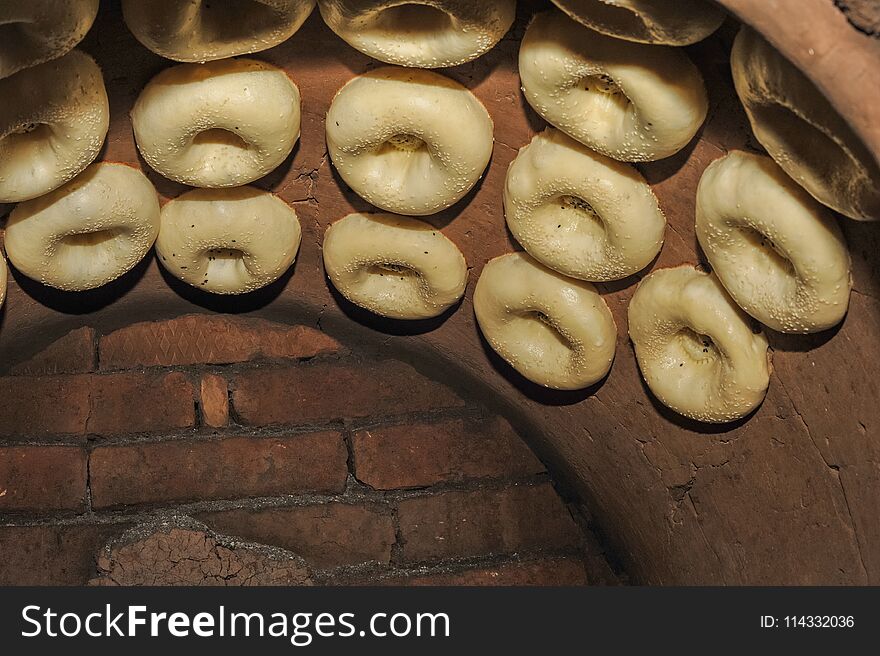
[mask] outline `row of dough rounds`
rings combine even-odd
[[[629,332],[643,376],[658,399],[676,412],[703,422],[727,422],[747,416],[763,401],[771,374],[769,344],[752,320],[784,333],[811,333],[831,328],[845,317],[852,285],[848,250],[837,223],[823,203],[855,219],[880,219],[880,178],[875,160],[813,84],[752,30],[743,27],[735,42],[731,61],[736,87],[757,136],[772,158],[736,151],[709,166],[701,179],[697,196],[696,233],[714,274],[688,266],[653,272],[639,286],[629,308]],[[598,38],[556,12],[537,15],[527,30],[519,56],[524,93],[535,110],[556,127],[536,136],[511,165],[503,195],[508,228],[529,254],[506,255],[488,264],[474,294],[478,324],[495,350],[529,380],[558,390],[583,387],[601,380],[611,366],[607,337],[615,331],[607,309],[600,313],[577,280],[604,281],[621,279],[646,267],[659,252],[666,222],[647,184],[636,171],[619,161],[648,161],[674,153],[691,139],[706,116],[705,92],[699,74],[680,51]],[[576,4],[586,13],[573,17],[597,30],[598,2],[559,3],[572,16]]]
[[[614,2],[556,2],[583,26],[556,11],[535,16],[520,48],[520,70],[526,99],[554,127],[535,137],[510,166],[504,197],[508,226],[529,254],[507,255],[488,264],[475,290],[476,317],[490,344],[519,371],[539,384],[562,389],[585,387],[602,379],[612,364],[616,329],[606,305],[589,282],[623,279],[649,265],[661,248],[666,221],[648,185],[628,161],[649,161],[674,154],[690,141],[706,117],[707,101],[702,78],[681,50],[657,44],[688,44],[710,33],[724,17],[696,2],[690,12],[672,12],[649,0],[620,3],[632,16],[605,9]],[[713,277],[690,268],[653,274],[642,283],[630,308],[630,332],[643,373],[660,400],[679,412],[706,421],[725,421],[747,413],[762,399],[760,339],[724,341],[717,333],[749,326],[731,298],[754,317],[777,330],[808,332],[833,326],[845,314],[850,285],[848,256],[837,226],[812,196],[856,218],[869,218],[877,205],[879,175],[872,157],[807,80],[749,30],[741,32],[733,52],[734,78],[757,135],[777,162],[813,196],[793,184],[770,159],[736,154],[709,167],[699,189],[697,234],[716,273]],[[163,265],[184,281],[216,293],[241,293],[268,284],[290,266],[300,242],[299,224],[292,210],[272,195],[242,186],[266,174],[288,156],[299,137],[300,93],[284,71],[252,59],[179,65],[161,73],[144,89],[131,115],[139,149],[150,166],[173,180],[202,187],[167,204],[160,214],[157,247]],[[491,156],[493,124],[488,112],[468,90],[446,77],[424,70],[388,67],[355,78],[336,95],[327,117],[327,142],[332,161],[350,187],[381,210],[426,216],[458,203],[479,180]],[[74,51],[52,63],[53,72],[69,60],[80,66],[74,76],[84,97],[73,109],[90,108],[86,133],[75,138],[73,165],[45,164],[52,187],[36,194],[0,168],[0,194],[22,202],[11,218],[7,244],[38,242],[23,259],[35,262],[33,277],[66,289],[88,288],[108,279],[108,273],[76,271],[76,253],[97,245],[130,269],[156,237],[154,212],[144,209],[138,231],[121,220],[68,226],[60,218],[50,231],[15,229],[108,177],[141,174],[117,165],[95,165],[70,182],[96,155],[107,129],[106,95],[97,65]],[[349,300],[385,316],[406,320],[437,316],[456,303],[464,292],[468,271],[460,250],[430,225],[409,217],[357,214],[336,223],[325,234],[325,263],[329,279]],[[482,45],[461,61],[479,56],[499,40],[513,19],[513,2],[467,3],[438,0],[423,4],[319,2],[327,23],[355,47],[382,60],[407,66],[449,66],[467,31],[479,33]],[[234,8],[170,2],[124,3],[126,22],[144,44],[167,57],[200,62],[271,47],[296,31],[315,3],[266,2],[267,13],[250,12],[249,38],[233,44],[203,38],[233,20]],[[59,107],[50,119],[12,114],[0,148],[24,155],[48,153],[43,127],[76,115],[64,102],[72,94],[46,92],[64,84],[21,83],[28,75],[39,81],[43,64],[0,81],[19,93],[42,88],[39,106]],[[675,304],[689,288],[717,321],[704,326]],[[814,146],[835,165],[825,168],[791,135],[797,120],[811,126]],[[449,31],[459,39],[414,39],[412,27],[424,24],[426,10],[437,20],[428,35]],[[681,391],[681,382],[685,356],[692,358],[701,395]],[[153,42],[139,26],[159,25],[175,15],[173,25],[192,27],[188,33],[154,29]],[[271,31],[283,8],[288,31]],[[679,380],[678,392],[665,393],[663,382]],[[732,356],[737,343],[753,357]]]

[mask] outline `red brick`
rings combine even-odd
[[[82,373],[94,372],[96,358],[95,331],[89,327],[83,327],[72,331],[26,361],[18,364],[12,368],[12,373],[18,375],[44,375]]]
[[[445,407],[463,405],[463,401],[448,388],[424,377],[407,364],[397,361],[387,361],[361,365],[334,363],[317,363],[285,368],[260,369],[239,373],[232,381],[233,388],[232,403],[241,421],[250,425],[261,425],[403,413]]]
[[[65,376],[49,377],[10,377],[0,378],[0,436],[39,436],[55,434],[80,434],[84,432],[89,414],[89,375]]]
[[[203,421],[207,426],[216,428],[226,426],[229,419],[229,405],[227,381],[221,376],[213,374],[206,374],[201,378],[200,395]]]
[[[92,502],[95,508],[125,505],[284,495],[306,492],[342,492],[347,476],[347,453],[341,434],[332,432],[277,438],[232,437],[215,441],[159,442],[96,448],[92,453],[90,463]]]
[[[353,438],[354,459],[356,476],[362,482],[376,489],[386,490],[402,488],[425,487],[439,483],[478,478],[522,477],[546,471],[505,419],[496,418],[489,420],[453,420],[432,424],[419,424],[383,427],[356,433]]]
[[[241,537],[250,541],[282,547],[302,557],[310,566],[322,568],[361,564],[371,562],[386,563],[390,561],[391,547],[396,539],[391,517],[369,507],[336,503],[328,503],[320,505],[256,510],[241,509],[204,514],[198,518],[220,532]]]
[[[0,585],[84,585],[95,573],[96,555],[110,537],[125,530],[125,525],[72,525],[68,526],[0,526]]]
[[[552,558],[526,562],[510,562],[491,567],[476,568],[457,572],[449,572],[392,577],[381,581],[384,585],[419,586],[585,586],[588,582],[583,562],[572,558]]]
[[[0,511],[82,510],[85,506],[87,478],[86,453],[80,446],[11,446],[0,448]]]
[[[536,486],[518,486],[496,491],[452,492],[433,496],[408,499],[399,503],[399,522],[403,545],[403,558],[409,562],[416,562],[544,549],[562,550],[578,546],[580,541],[579,532],[570,514],[549,483]]]
[[[101,338],[99,348],[101,370],[121,369],[145,366],[167,366],[197,364],[226,364],[264,358],[292,358],[303,359],[338,351],[341,347],[337,341],[321,332],[307,326],[288,326],[263,320],[206,315],[189,315],[165,321],[137,323],[109,334]]]
[[[195,411],[192,385],[183,373],[177,372],[165,373],[139,373],[92,376],[91,412],[87,427],[89,433],[101,435],[124,433],[154,432],[193,427],[195,423]]]

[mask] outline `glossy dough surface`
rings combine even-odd
[[[248,186],[229,189],[198,189],[185,193],[162,207],[160,233],[155,245],[159,261],[172,275],[200,290],[218,294],[243,294],[263,287],[279,279],[294,262],[301,240],[301,227],[295,211],[275,195]]]
[[[451,206],[464,197],[479,180],[489,162],[493,149],[493,122],[486,109],[470,91],[453,80],[430,71],[393,67],[383,67],[354,78],[337,93],[328,113],[326,123],[328,149],[334,166],[348,185],[365,200],[382,209],[399,214],[420,216],[436,213]]]
[[[832,327],[842,320],[847,310],[851,287],[850,258],[845,241],[834,217],[791,179],[768,157],[736,151],[710,165],[704,172],[698,188],[696,212],[696,235],[715,273],[737,304],[753,317],[774,330],[790,333],[812,333]]]
[[[610,370],[615,353],[617,329],[609,309],[592,284],[568,278],[545,267],[525,253],[513,253],[493,259],[485,267],[474,292],[474,308],[481,332],[494,350],[518,372],[536,384],[555,389],[570,390],[585,388],[600,381]]]
[[[17,202],[34,198],[59,187],[76,176],[96,158],[104,142],[109,126],[109,103],[101,71],[93,59],[84,53],[75,50],[62,57],[28,69],[0,81],[0,166],[0,202]]]
[[[621,39],[645,43],[678,46],[688,45],[706,38],[721,25],[725,17],[724,11],[710,0],[552,0],[555,4],[572,18],[596,31]]]
[[[744,417],[760,405],[768,388],[770,371],[768,343],[763,334],[754,334],[745,314],[734,303],[714,276],[700,272],[689,264],[677,268],[656,270],[641,282],[630,303],[628,311],[629,332],[642,375],[653,393],[663,404],[680,414],[702,422],[723,423]]]
[[[653,46],[619,40],[590,30],[557,11],[536,14],[527,30],[520,48],[519,69],[525,97],[536,112],[551,124],[598,152],[618,160],[636,162],[657,160],[674,154],[690,142],[704,121],[708,110],[706,90],[699,71],[680,48]]]
[[[0,0],[0,35],[0,79],[13,75],[19,71],[63,56],[76,46],[85,36],[95,20],[99,6],[99,0]]]
[[[514,237],[534,257],[545,265],[563,274],[583,280],[608,281],[621,279],[640,271],[656,257],[663,244],[666,220],[650,187],[641,175],[632,167],[594,152],[556,129],[550,128],[539,134],[521,150],[509,169],[504,190],[504,204],[507,223]]]
[[[749,28],[743,28],[735,39],[731,60],[735,87],[748,115],[755,135],[774,160],[796,181],[820,202],[851,218],[859,220],[880,220],[880,165],[851,128],[807,77],[773,48],[765,39]]]
[[[133,268],[144,258],[153,245],[159,230],[159,202],[155,188],[141,172],[129,165],[102,162],[92,165],[66,185],[42,197],[19,204],[9,217],[5,238],[7,253],[14,266],[25,275],[46,285],[69,291],[81,291],[99,287],[119,277]]]
[[[239,186],[267,175],[287,158],[300,136],[301,118],[301,100],[298,88],[283,70],[266,63],[249,59],[231,59],[199,64],[183,64],[164,70],[147,84],[132,109],[131,117],[138,148],[149,165],[168,179],[188,185],[213,188]]]
[[[476,59],[496,45],[511,27],[516,13],[516,0],[421,0],[414,2],[395,0],[319,0],[319,7],[324,20],[334,32],[353,47],[367,55],[386,63],[419,68],[433,68],[455,66]]]
[[[123,17],[129,29],[143,46],[163,57],[182,62],[203,62],[259,52],[275,46],[290,38],[303,24],[314,8],[316,0],[122,0]]]
[[[441,314],[461,299],[467,283],[467,263],[457,246],[431,225],[413,218],[382,214],[352,214],[331,225],[326,231],[323,246],[324,268],[335,288],[353,303],[385,317],[409,320],[433,318]]]

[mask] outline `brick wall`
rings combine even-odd
[[[0,584],[80,584],[93,580],[106,583],[113,572],[126,570],[116,561],[146,551],[172,561],[175,535],[189,545],[257,545],[230,558],[256,582],[305,580],[302,570],[289,564],[301,558],[314,582],[336,584],[581,584],[605,580],[586,535],[539,462],[507,421],[397,360],[369,360],[313,328],[207,315],[133,325],[105,335],[91,328],[76,329],[0,378]],[[197,567],[158,582],[244,581],[212,570],[199,580]],[[285,567],[265,570],[262,548],[283,550]],[[187,525],[146,538],[140,528],[158,522]],[[133,531],[141,542],[112,546]],[[195,539],[191,521],[214,537]]]

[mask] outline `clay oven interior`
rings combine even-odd
[[[519,90],[515,55],[529,15],[550,2],[521,0],[515,29],[487,56],[444,72],[472,89],[495,118],[496,144],[491,166],[475,191],[452,209],[428,219],[459,245],[471,266],[468,293],[462,305],[435,322],[405,324],[376,320],[329,290],[321,265],[321,238],[326,226],[350,212],[370,210],[336,175],[326,155],[323,120],[331,99],[343,82],[378,65],[337,40],[315,13],[291,40],[256,56],[288,70],[304,94],[303,136],[291,158],[258,184],[295,206],[304,230],[297,265],[275,285],[242,298],[219,298],[191,289],[165,274],[152,255],[123,279],[90,293],[53,292],[12,270],[7,301],[0,317],[0,540],[3,583],[119,582],[119,563],[140,574],[123,582],[329,582],[753,584],[863,584],[880,582],[880,410],[880,346],[880,233],[876,224],[840,220],[852,252],[855,283],[849,314],[840,328],[806,338],[770,333],[774,371],[768,397],[754,417],[715,428],[686,421],[660,407],[641,381],[626,333],[626,308],[637,278],[600,286],[620,330],[616,362],[607,380],[584,392],[554,393],[527,383],[490,351],[475,326],[471,297],[474,283],[488,259],[518,248],[505,229],[501,204],[502,179],[514,155],[544,124],[527,106]],[[696,140],[675,157],[638,167],[654,187],[669,221],[665,247],[652,268],[699,261],[693,227],[695,187],[705,166],[731,149],[760,150],[732,89],[727,54],[739,19],[754,26],[813,79],[876,155],[880,155],[880,44],[866,3],[825,0],[720,0],[733,15],[715,36],[687,49],[706,79],[711,101],[710,117]],[[82,47],[101,64],[111,101],[112,127],[100,159],[142,167],[166,201],[185,190],[148,169],[135,150],[128,112],[142,86],[169,63],[140,46],[126,30],[116,2],[107,2]],[[168,566],[174,550],[196,555],[193,571]]]

